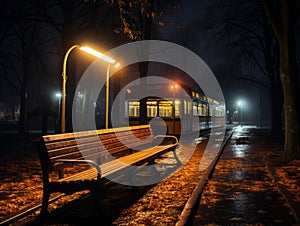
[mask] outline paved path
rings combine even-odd
[[[282,198],[274,186],[271,176],[263,162],[259,150],[255,150],[251,144],[251,139],[250,128],[241,128],[239,127],[234,134],[231,141],[227,145],[218,163],[211,179],[203,194],[197,213],[192,224],[196,226],[201,225],[291,225],[295,223],[290,211]]]

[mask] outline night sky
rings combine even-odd
[[[237,99],[243,99],[246,104],[244,107],[244,120],[259,125],[262,119],[264,125],[269,124],[269,94],[267,89],[254,83],[240,79],[238,78],[251,73],[260,78],[261,71],[255,66],[249,70],[247,62],[241,62],[240,57],[224,48],[224,41],[217,42],[214,34],[202,28],[198,25],[208,25],[225,12],[223,8],[214,8],[220,1],[198,1],[186,0],[182,2],[182,8],[177,11],[176,15],[167,15],[164,19],[168,22],[173,22],[182,28],[175,28],[178,26],[166,26],[160,27],[157,37],[159,39],[175,42],[184,46],[195,52],[198,55],[207,63],[218,79],[223,90],[228,110],[231,112],[237,110]],[[39,29],[50,38],[53,37],[53,41],[40,45],[45,48],[49,55],[45,64],[47,72],[46,76],[38,62],[31,64],[32,69],[29,73],[34,73],[30,78],[28,94],[29,102],[28,109],[33,109],[38,103],[37,97],[42,93],[51,93],[52,103],[52,110],[57,109],[57,101],[54,96],[56,92],[60,90],[60,70],[59,66],[50,66],[56,65],[59,60],[55,55],[59,50],[56,30],[46,29],[40,24]],[[18,102],[19,98],[17,94],[8,83],[7,76],[12,83],[16,83],[17,79],[14,75],[14,71],[4,66],[1,70],[0,83],[1,81],[0,101],[11,102]],[[5,55],[12,52],[12,48],[18,48],[20,47],[15,37],[11,37],[2,42],[1,47],[1,65],[7,65],[8,60],[5,60]],[[115,39],[114,43],[110,42],[110,36],[113,31],[113,27],[105,27],[112,32],[101,37],[104,48],[109,49],[116,45],[118,39]],[[2,21],[2,27],[6,28],[11,19]],[[89,60],[80,60],[79,65],[88,65]],[[9,65],[14,65],[18,69],[21,63],[16,61]],[[16,13],[16,9],[12,6],[7,6]],[[3,17],[9,19],[9,12]],[[51,74],[51,80],[44,79]],[[53,15],[56,15],[56,11],[52,11]],[[76,69],[80,72],[82,69]]]

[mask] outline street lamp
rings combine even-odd
[[[242,127],[242,109],[243,103],[240,99],[237,103],[237,104],[240,108],[240,124]]]
[[[56,94],[55,92],[55,96],[58,100],[58,108],[57,113],[56,124],[56,128],[54,129],[58,130],[59,126],[59,117],[61,109],[61,97],[62,97],[61,93],[57,92]]]
[[[120,63],[106,55],[91,48],[87,46],[74,45],[69,48],[65,54],[63,64],[62,78],[61,97],[61,133],[65,133],[65,123],[66,103],[66,83],[67,79],[66,70],[66,66],[68,57],[71,51],[77,48],[84,52],[85,52],[96,57],[97,58],[101,59],[108,63],[108,65],[106,75],[106,122],[105,127],[108,128],[108,110],[109,102],[108,104],[109,98],[109,73],[110,65],[112,65],[116,68],[120,67]]]
[[[178,87],[178,85],[176,84],[172,85],[171,84],[171,88],[173,91],[173,102],[172,100],[173,108],[172,112],[173,116],[173,121],[172,119],[173,123],[173,134],[175,135],[175,113],[176,112],[175,105],[175,96],[176,90]]]

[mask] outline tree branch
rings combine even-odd
[[[281,35],[280,34],[278,25],[276,23],[276,16],[271,11],[270,7],[267,2],[267,0],[261,0],[261,3],[265,12],[270,23],[272,27],[277,40],[279,42],[281,38]]]

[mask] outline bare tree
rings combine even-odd
[[[104,43],[110,47],[121,41],[116,34],[113,40],[114,28],[117,34],[118,30],[115,19],[116,14],[120,16],[121,25],[120,29],[131,39],[150,39],[151,35],[151,26],[154,16],[161,14],[161,11],[154,14],[153,5],[153,1],[136,1],[136,6],[134,2],[130,3],[119,1],[110,1],[54,0],[45,1],[35,0],[23,0],[21,5],[16,6],[10,1],[1,2],[0,4],[9,8],[11,12],[4,16],[14,25],[17,21],[22,21],[22,26],[30,31],[34,31],[39,34],[43,34],[47,40],[48,44],[43,46],[41,51],[37,48],[31,48],[32,46],[37,47],[37,39],[27,40],[29,33],[23,32],[24,37],[19,37],[20,40],[25,38],[27,51],[23,53],[24,60],[34,59],[36,63],[43,72],[43,79],[54,82],[54,86],[58,86],[61,80],[61,74],[60,74],[63,57],[68,48],[74,44],[81,43],[83,39],[93,43],[98,43],[100,35]],[[71,132],[71,111],[75,87],[75,76],[68,76],[67,104],[67,130]],[[28,80],[26,76],[31,75],[32,68],[28,61],[28,66],[19,67],[19,73],[25,74],[24,87],[28,86]],[[76,61],[71,55],[68,64],[68,73],[74,75],[76,71]],[[0,41],[9,40],[5,34],[11,31],[11,27],[6,22],[5,29],[1,31]],[[10,65],[5,62],[6,70],[15,70],[14,65]],[[147,74],[147,67],[142,66],[141,72],[142,76]],[[26,93],[27,88],[21,92]],[[35,29],[32,28],[35,23]],[[130,23],[130,27],[126,26]],[[40,57],[42,53],[44,57]],[[165,2],[164,5],[169,5]],[[0,22],[0,26],[3,27]]]
[[[20,110],[19,129],[19,133],[24,134],[25,130],[27,106],[28,97],[29,93],[29,83],[33,76],[34,71],[32,70],[34,62],[34,57],[36,53],[37,48],[40,46],[41,42],[40,36],[38,30],[38,25],[35,23],[28,23],[23,21],[23,14],[28,8],[24,5],[22,13],[18,15],[7,15],[6,19],[10,22],[8,27],[1,33],[2,42],[1,51],[2,55],[3,53],[1,67],[5,69],[6,73],[4,75],[7,83],[13,92],[14,92],[19,96]]]
[[[299,77],[296,66],[295,43],[295,34],[297,18],[296,10],[298,10],[294,1],[277,0],[271,1],[265,0],[261,0],[261,2],[269,21],[272,26],[280,51],[280,65],[279,67],[280,77],[283,89],[284,99],[285,132],[285,145],[284,150],[286,159],[289,160],[296,158],[300,159],[300,152],[299,113],[299,106],[297,106],[297,95],[299,98],[298,82]]]
[[[81,0],[51,0],[47,1],[31,0],[27,0],[31,6],[31,11],[26,14],[26,20],[35,22],[41,24],[44,30],[51,31],[53,39],[52,46],[52,58],[58,58],[57,65],[52,65],[52,67],[56,68],[56,83],[59,84],[61,80],[61,67],[64,55],[71,46],[75,44],[80,44],[87,41],[94,43],[98,42],[99,33],[101,32],[103,39],[108,32],[103,32],[102,24],[108,17],[112,8],[102,1],[92,2],[85,2]],[[72,121],[71,123],[72,106],[76,84],[76,60],[73,53],[68,62],[67,68],[68,74],[73,75],[68,77],[66,115],[66,131],[72,131]],[[105,40],[99,40],[104,42]]]
[[[270,85],[271,91],[272,103],[275,116],[279,117],[281,111],[275,106],[280,106],[281,88],[278,81],[280,80],[283,89],[285,133],[285,143],[284,154],[286,159],[289,160],[300,157],[299,134],[299,109],[297,97],[299,97],[299,91],[298,87],[299,79],[296,60],[296,43],[295,36],[297,17],[296,11],[298,6],[295,1],[275,0],[266,0],[254,1],[226,1],[222,8],[230,6],[230,10],[225,10],[223,15],[220,16],[219,21],[209,28],[215,32],[217,37],[228,45],[234,52],[251,59],[267,78]],[[276,119],[277,123],[282,120]]]
[[[244,74],[236,77],[238,79],[242,79],[259,85],[266,88],[270,91],[271,115],[271,130],[273,135],[280,135],[282,131],[281,120],[281,110],[283,105],[282,90],[279,77],[279,49],[274,35],[261,6],[260,1],[223,1],[221,5],[216,5],[209,10],[205,18],[201,18],[201,21],[196,21],[193,23],[196,28],[200,28],[209,32],[213,37],[211,42],[218,42],[221,46],[227,50],[227,53],[239,59],[243,66]],[[208,24],[199,23],[202,21],[208,21],[212,14],[217,18]],[[253,73],[253,71],[259,71],[262,73]]]
[[[160,0],[136,0],[132,1],[112,0],[107,0],[112,6],[116,6],[119,11],[120,25],[115,30],[115,32],[119,33],[123,32],[129,39],[134,40],[149,40],[152,38],[152,34],[153,30],[156,25],[160,26],[164,26],[164,16],[173,13],[175,13],[177,9],[181,7],[180,0],[173,0],[168,2]],[[146,99],[142,99],[140,102],[140,124],[144,124],[147,123],[147,112]],[[147,76],[148,72],[148,62],[139,62],[138,66],[141,78]],[[147,84],[141,84],[141,86],[145,86]]]

